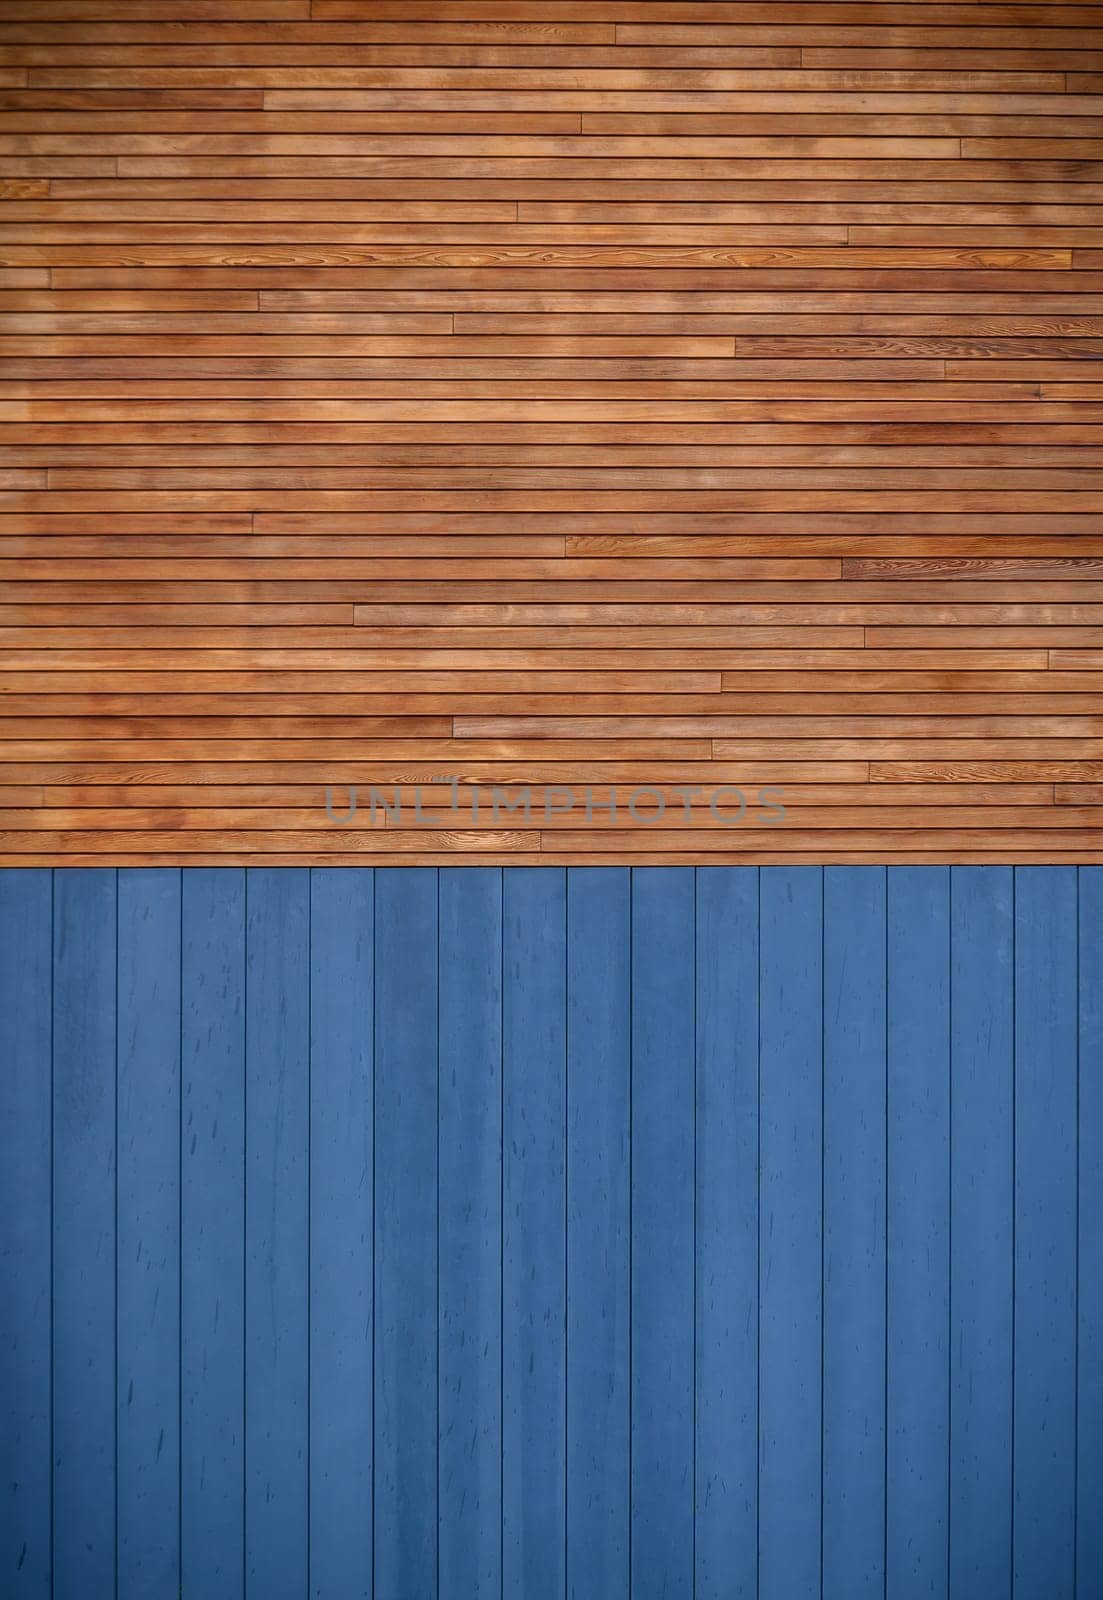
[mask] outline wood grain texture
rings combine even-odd
[[[0,35],[0,863],[327,865],[483,862],[1103,862],[1103,8],[1094,5],[605,0],[8,0]]]

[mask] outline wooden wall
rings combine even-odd
[[[0,25],[0,687],[0,860],[15,863],[444,862],[458,854],[524,861],[1103,861],[1103,522],[1100,499],[1103,387],[1103,5],[747,0],[5,0]],[[327,821],[325,785],[417,785],[447,774],[465,782],[664,789],[666,817],[456,819],[432,784],[426,821]],[[676,786],[785,787],[786,822],[772,825],[755,803],[734,830],[673,794]]]
[[[575,1600],[1098,1600],[1103,1566],[1103,870],[1058,867],[489,869],[0,872],[0,1589],[6,1600]]]

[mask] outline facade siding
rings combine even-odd
[[[1103,1591],[1103,875],[1100,867],[777,867],[764,868],[42,869],[0,871],[0,1594],[13,1600],[242,1600],[801,1599],[1095,1600]]]

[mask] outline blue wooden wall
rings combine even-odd
[[[920,1600],[1086,1600],[1103,1595],[1103,868],[767,868],[763,869],[69,870],[0,872],[0,1596],[61,1599],[442,1600],[737,1600]]]

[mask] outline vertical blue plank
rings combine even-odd
[[[825,1600],[878,1600],[884,1594],[886,1283],[885,1234],[886,1046],[885,1021],[886,957],[885,868],[839,866],[824,870],[824,1043],[823,1566],[822,1589]]]
[[[245,1468],[246,1593],[253,1600],[298,1600],[307,1590],[308,1327],[309,875],[305,869],[248,869],[246,914],[246,1257]]]
[[[632,1550],[632,1595],[639,1600],[692,1593],[694,1490],[694,1155],[695,1086],[694,981],[695,886],[692,868],[650,868],[633,870],[632,939],[632,1296],[631,1300]]]
[[[1077,1110],[1076,941],[1077,889],[1075,868],[1049,866],[1015,868],[1015,1241],[1013,1474],[1014,1478],[1014,1591],[1017,1596],[1047,1595],[1047,1600],[1072,1600],[1074,1590],[1076,1377]]]
[[[823,982],[822,869],[808,867],[761,868],[760,1240],[759,1445],[759,1547],[761,1600],[811,1600],[821,1592],[821,1427]]]
[[[244,1581],[244,1509],[245,875],[240,869],[198,868],[184,871],[182,889],[181,1035],[183,1140],[181,1150],[181,1562],[184,1595],[213,1600],[240,1600]]]
[[[951,1414],[950,1593],[953,1600],[1008,1596],[1011,1590],[1011,1448],[1013,1184],[1013,1070],[1012,871],[1001,867],[956,867],[951,870],[952,1058],[951,1107]]]
[[[372,1593],[372,1460],[373,1438],[372,1312],[373,1144],[372,1089],[373,874],[370,868],[315,869],[311,872],[310,1001],[310,1594],[313,1600],[368,1600]]]
[[[1103,1211],[1103,866],[1079,867],[1079,1120],[1078,1143],[1079,1198],[1077,1423],[1076,1590],[1078,1600],[1096,1600],[1103,1571],[1103,1227],[1099,1226]]]
[[[629,1527],[629,1402],[628,1379],[629,1284],[630,875],[626,868],[569,869],[567,891],[567,1335],[566,1352],[567,1596],[579,1600],[598,1594],[610,1600],[627,1600]]]
[[[0,1110],[0,1591],[14,1600],[47,1600],[51,1582],[50,1522],[51,1160],[51,962],[52,876],[47,869],[0,869]]]
[[[118,1600],[143,1600],[150,1595],[179,1592],[180,1202],[181,883],[179,869],[120,869],[118,891],[118,1416]]]
[[[507,869],[504,876],[503,1071],[503,1594],[533,1600],[561,1600],[565,1584],[565,1220],[564,1127],[565,1079],[565,875],[561,869]]]
[[[501,1596],[501,1233],[502,875],[499,868],[459,868],[440,872],[439,1336],[439,1594],[442,1600]]]
[[[0,873],[0,1593],[89,1599],[183,1593],[211,1600],[463,1597],[802,1596],[1098,1597],[1103,1566],[1103,1079],[1103,869],[781,869],[622,870],[416,871],[252,871],[225,871]]]
[[[375,1289],[376,1294],[374,1538],[375,1590],[380,1600],[393,1595],[408,1600],[427,1600],[437,1592],[437,1086],[438,881],[435,869],[382,869],[376,872]]]
[[[117,874],[111,869],[58,869],[54,880],[54,1126],[53,1260],[54,1268],[54,1595],[57,1600],[114,1600],[116,1581],[115,1540],[116,1310],[116,946]]]
[[[950,1010],[949,868],[900,867],[888,871],[888,1195],[887,1592],[895,1600],[923,1600],[946,1594],[949,1464]]]
[[[743,868],[697,869],[696,985],[696,1600],[753,1600],[757,1593],[758,1149],[758,870]]]

